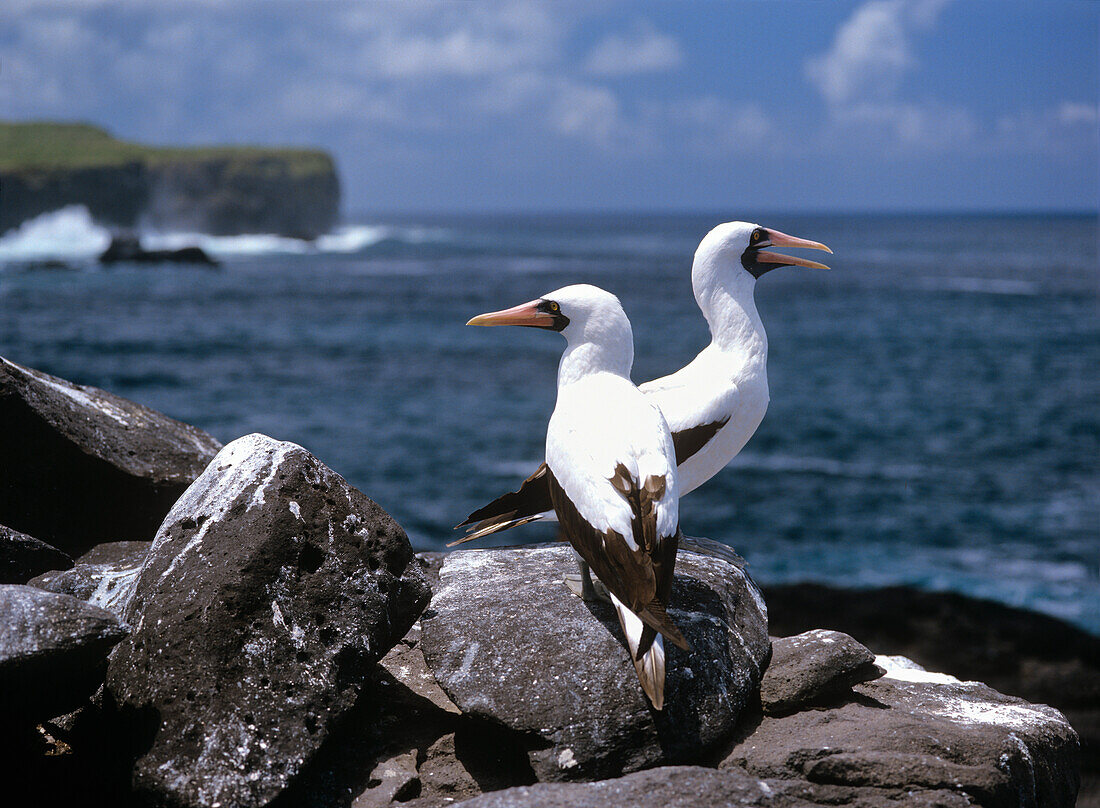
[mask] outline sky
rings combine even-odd
[[[1098,182],[1098,55],[1100,3],[1085,0],[1059,2],[946,0],[785,0],[781,2],[671,2],[591,0],[460,2],[181,2],[6,0],[0,32],[0,118],[79,120],[100,124],[122,138],[160,144],[247,143],[320,146],[335,154],[347,212],[651,210],[903,211],[1096,210]]]

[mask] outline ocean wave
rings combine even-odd
[[[271,234],[247,234],[228,236],[217,236],[195,232],[164,233],[155,231],[144,231],[141,235],[143,246],[152,249],[178,249],[182,247],[196,245],[218,257],[251,256],[267,254],[355,254],[388,241],[413,245],[445,240],[448,230],[415,226],[401,227],[373,224],[349,224],[340,226],[312,241]]]
[[[22,223],[19,227],[4,234],[0,239],[0,261],[11,262],[51,259],[70,260],[83,260],[95,257],[110,245],[111,234],[109,230],[95,223],[86,207],[73,205],[45,214]]]
[[[355,254],[385,243],[416,245],[444,241],[450,238],[450,231],[444,228],[420,226],[397,226],[377,224],[346,224],[312,241],[271,234],[248,234],[220,236],[197,232],[167,232],[143,228],[139,233],[143,248],[154,250],[177,249],[196,245],[219,258],[273,254],[291,255],[330,254]],[[84,205],[73,205],[30,219],[0,238],[0,261],[13,262],[49,259],[82,260],[96,257],[110,244],[111,231],[96,222]]]
[[[1035,296],[1041,293],[1041,284],[1029,281],[998,278],[958,277],[942,277],[938,278],[927,278],[913,284],[922,291],[941,291],[998,295]]]
[[[917,480],[926,476],[925,470],[918,466],[896,465],[881,465],[877,464],[844,462],[829,458],[811,457],[801,457],[773,454],[767,455],[750,452],[742,452],[730,463],[730,468],[780,473],[808,474],[854,479]]]

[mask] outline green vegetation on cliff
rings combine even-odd
[[[0,171],[10,172],[111,167],[136,163],[151,167],[172,163],[204,162],[215,160],[233,163],[238,161],[252,170],[266,158],[276,158],[290,176],[299,178],[333,172],[331,156],[319,150],[245,146],[182,147],[154,147],[116,139],[103,129],[89,124],[44,122],[0,122]]]
[[[330,230],[338,222],[340,189],[334,160],[322,150],[246,146],[158,147],[118,140],[102,129],[85,123],[0,122],[0,182],[3,203],[0,207],[0,233],[42,214],[72,205],[83,205],[97,222],[113,228],[146,227],[230,235],[240,233],[274,233],[310,239]]]

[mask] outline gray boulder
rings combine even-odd
[[[877,662],[888,671],[883,678],[854,686],[851,701],[833,708],[809,710],[781,717],[767,717],[731,751],[721,767],[744,768],[757,777],[803,783],[787,790],[826,805],[844,799],[868,805],[894,805],[919,795],[934,802],[947,793],[987,808],[1049,808],[1073,806],[1079,784],[1075,764],[1077,736],[1058,710],[1001,694],[984,685],[926,671],[904,658],[878,657]]]
[[[765,608],[756,586],[737,564],[687,549],[679,552],[669,613],[693,647],[688,654],[667,645],[666,709],[654,712],[641,690],[612,607],[602,603],[586,604],[563,587],[563,577],[576,569],[571,550],[564,544],[456,552],[445,557],[438,590],[422,620],[424,656],[438,683],[465,715],[485,719],[515,731],[540,782],[608,777],[669,762],[698,762],[729,739],[744,708],[754,699],[769,648]]]
[[[616,808],[621,805],[636,808],[728,808],[732,806],[768,806],[772,808],[803,808],[814,804],[793,796],[777,795],[769,784],[736,769],[723,771],[695,766],[669,766],[637,772],[620,778],[588,783],[546,783],[494,792],[459,803],[464,808]]]
[[[99,545],[78,558],[72,569],[50,571],[31,579],[28,584],[50,591],[70,595],[89,602],[122,618],[127,608],[143,564],[153,542],[112,542]]]
[[[23,584],[33,577],[46,571],[67,569],[73,566],[73,559],[65,553],[42,541],[0,524],[0,584]]]
[[[109,698],[125,716],[157,715],[151,744],[134,766],[134,788],[148,799],[180,806],[267,805],[304,769],[357,698],[368,669],[404,635],[429,600],[430,592],[403,530],[387,513],[301,447],[251,434],[226,446],[171,510],[158,533],[139,576],[126,615],[134,634],[112,654],[107,681]]]
[[[112,614],[75,598],[21,585],[0,585],[0,726],[45,720],[79,707],[103,682],[108,653],[126,634],[126,630]]]
[[[150,540],[172,504],[205,467],[221,446],[211,435],[141,405],[102,390],[75,384],[0,358],[0,484],[0,522],[30,534],[74,556],[105,540]]]
[[[833,631],[816,629],[791,637],[772,640],[772,657],[762,681],[760,694],[764,712],[770,714],[784,714],[847,693],[854,684],[875,679],[883,675],[884,670],[875,665],[873,653],[848,635]]]

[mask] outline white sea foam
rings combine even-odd
[[[49,259],[80,260],[94,257],[106,249],[110,242],[110,231],[95,223],[86,207],[73,205],[42,215],[24,222],[17,228],[0,237],[0,262],[10,262]]]
[[[145,228],[139,233],[143,247],[153,250],[170,249],[197,246],[220,258],[269,254],[304,255],[321,253],[336,254],[354,254],[386,240],[415,244],[443,241],[450,237],[450,231],[443,228],[370,224],[346,224],[312,241],[271,234],[250,234],[219,236],[196,232],[168,232]],[[85,206],[76,205],[40,215],[0,237],[0,263],[47,259],[78,260],[94,258],[110,244],[111,231],[95,222]]]
[[[249,234],[229,236],[217,236],[194,232],[168,232],[146,231],[142,233],[142,244],[148,249],[175,249],[196,245],[217,256],[224,257],[270,254],[355,253],[388,239],[403,240],[413,244],[426,240],[423,228],[394,228],[383,225],[344,225],[312,242],[273,234]]]

